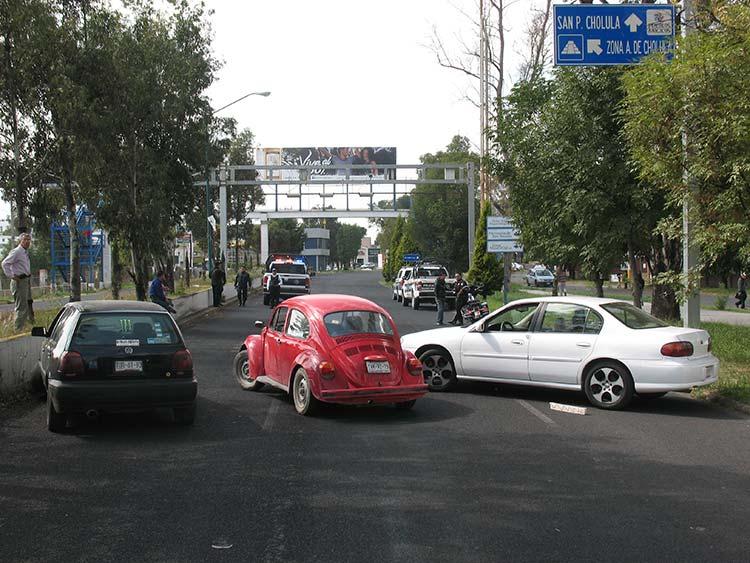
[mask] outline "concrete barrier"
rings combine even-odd
[[[11,393],[32,386],[32,381],[39,357],[40,349],[45,339],[26,335],[21,335],[5,339],[0,341],[0,394]],[[173,303],[177,312],[175,318],[179,321],[194,314],[209,308],[212,303],[212,292],[211,289],[173,299]],[[225,298],[232,301],[232,295],[225,292]]]

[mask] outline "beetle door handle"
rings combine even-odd
[[[578,345],[576,346],[583,348],[590,348],[591,346],[591,344],[587,342],[580,342],[575,344]]]

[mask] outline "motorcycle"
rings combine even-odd
[[[470,324],[488,315],[489,313],[489,307],[486,301],[479,301],[478,296],[480,295],[485,295],[485,289],[480,286],[471,285],[466,287],[463,291],[468,291],[468,299],[466,303],[461,309],[462,322]]]

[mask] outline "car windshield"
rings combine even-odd
[[[276,269],[277,273],[282,274],[306,274],[306,267],[304,264],[288,263],[273,263],[271,267]]]
[[[548,270],[538,270],[537,272],[537,276],[547,277],[551,277],[552,275],[550,271]]]
[[[393,335],[393,331],[389,320],[383,315],[379,313],[366,311],[339,311],[341,312],[330,313],[324,317],[324,323],[330,336],[335,337],[357,334],[376,334]]]
[[[153,313],[101,312],[103,313],[91,313],[82,315],[74,332],[71,344],[77,346],[93,345],[98,346],[148,346],[166,344],[176,344],[180,341],[171,318],[167,314]]]
[[[602,305],[602,308],[608,312],[625,325],[632,329],[643,329],[656,328],[668,326],[667,324],[631,304],[622,302],[614,302]]]
[[[442,274],[447,276],[449,274],[445,268],[434,267],[436,268],[419,268],[417,273],[417,277],[437,277]]]

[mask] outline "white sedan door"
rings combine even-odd
[[[534,381],[567,384],[578,384],[578,373],[582,364],[591,353],[603,323],[601,316],[586,306],[569,303],[546,303],[538,329],[531,336],[529,347],[529,367],[530,379]]]
[[[484,324],[484,331],[468,331],[463,338],[461,345],[461,356],[462,374],[468,376],[502,379],[529,380],[528,358],[531,324],[539,303],[526,303],[508,308],[489,318]]]

